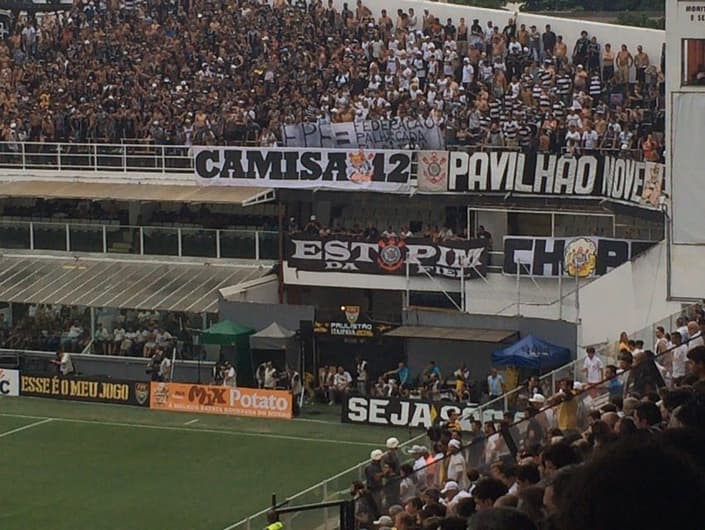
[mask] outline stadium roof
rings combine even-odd
[[[518,331],[468,328],[454,328],[430,326],[401,326],[385,334],[385,336],[419,339],[486,342],[493,343],[500,343],[518,335]]]
[[[0,261],[0,301],[20,303],[77,305],[95,307],[128,308],[132,309],[178,311],[198,313],[217,311],[219,289],[266,276],[270,273],[271,267],[234,266],[226,265],[145,262],[136,260],[97,260],[70,258],[26,256],[1,256]]]
[[[105,200],[146,201],[164,201],[202,203],[221,203],[245,205],[270,201],[275,198],[274,190],[267,188],[224,186],[214,186],[139,184],[125,184],[88,182],[46,181],[31,180],[31,181],[0,182],[0,197],[33,197],[53,199],[82,199]]]

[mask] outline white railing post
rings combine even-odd
[[[30,221],[29,226],[29,242],[30,250],[34,250],[34,223]]]
[[[93,145],[94,165],[94,171],[98,173],[98,146],[95,142]]]
[[[22,159],[22,169],[25,170],[26,168],[26,154],[25,143],[23,142],[21,143]]]
[[[123,143],[121,147],[122,149],[123,172],[127,173],[127,145]]]
[[[165,156],[165,146],[162,145],[161,148],[161,159],[162,171],[163,175],[166,171]]]
[[[139,229],[140,252],[140,255],[144,255],[144,231],[142,226],[140,226]]]
[[[327,507],[325,508],[324,509],[324,521],[323,528],[324,530],[328,530],[329,511]],[[323,483],[323,499],[324,501],[328,501],[328,483],[327,481]]]
[[[182,232],[181,227],[177,228],[177,234],[178,252],[178,256],[181,257],[182,255]]]
[[[57,170],[60,171],[62,170],[61,156],[62,150],[62,144],[58,142],[57,147]]]
[[[259,231],[255,231],[255,260],[258,261],[260,260],[260,244],[259,237],[260,233]]]
[[[65,235],[66,251],[70,253],[70,227],[69,223],[65,223]]]
[[[219,258],[221,257],[221,250],[220,233],[220,229],[216,229],[216,257]]]
[[[102,235],[103,253],[107,255],[107,230],[106,225],[102,225]]]

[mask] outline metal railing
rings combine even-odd
[[[356,480],[365,481],[364,470],[370,460],[365,460],[329,478],[301,491],[286,499],[288,505],[293,506],[346,499],[350,498],[349,492],[351,483]],[[298,514],[294,517],[287,518],[286,529],[290,530],[333,529],[329,525],[335,514],[331,509],[331,514],[324,511],[309,512]],[[268,507],[225,528],[222,530],[258,530],[264,526],[264,516],[272,507]],[[427,433],[423,432],[400,444],[402,448],[412,444],[418,443],[425,439]],[[383,437],[383,431],[380,432]]]
[[[261,261],[277,261],[279,257],[279,233],[273,231],[229,229],[211,229],[194,227],[134,226],[69,222],[33,222],[0,220],[0,248],[16,250],[46,250],[64,252],[80,252],[110,254],[157,255],[179,257],[195,257],[219,259],[245,259]]]
[[[62,171],[76,170],[98,172],[182,173],[193,174],[193,158],[190,146],[143,144],[56,143],[40,142],[0,142],[0,167],[8,169]]]
[[[158,144],[133,140],[132,143],[111,144],[107,143],[71,143],[6,141],[0,143],[0,168],[22,170],[77,171],[130,173],[193,174],[193,146]],[[471,154],[476,152],[509,151],[521,152],[522,148],[509,146],[497,147],[484,144],[470,145],[457,145],[451,144],[444,148],[449,151],[463,151]],[[594,150],[602,154],[627,157],[636,160],[643,160],[643,154],[640,149],[621,150],[605,148]],[[239,147],[258,147],[244,141]]]

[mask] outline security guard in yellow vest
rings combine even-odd
[[[268,526],[265,527],[265,530],[284,530],[284,524],[279,521],[279,517],[277,513],[273,511],[269,511],[266,515]]]

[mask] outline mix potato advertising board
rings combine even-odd
[[[150,408],[161,410],[238,416],[285,419],[291,419],[293,414],[293,404],[291,392],[263,389],[237,388],[222,386],[214,386],[179,383],[172,383],[152,382],[151,387]]]

